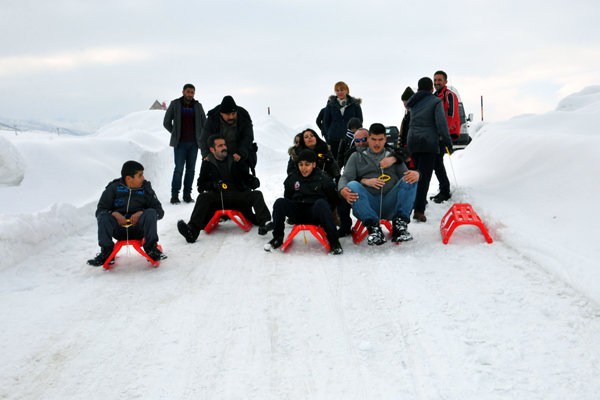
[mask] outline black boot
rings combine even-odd
[[[376,221],[366,226],[369,233],[368,232],[367,239],[368,245],[380,245],[384,244],[388,240],[386,240],[380,225]]]
[[[337,242],[330,243],[331,251],[332,254],[335,255],[339,255],[343,253],[343,250],[339,241],[335,241]]]
[[[108,249],[109,248],[101,248],[101,252],[96,255],[96,257],[87,261],[87,264],[91,266],[98,267],[103,266],[103,265],[106,261],[112,252],[113,250],[112,248]],[[109,266],[110,265],[114,264],[114,259],[113,259],[109,262]]]
[[[185,238],[188,243],[193,243],[196,241],[197,235],[195,235],[189,225],[184,222],[183,220],[179,220],[177,224],[177,227],[180,234]]]
[[[413,239],[412,235],[407,231],[407,227],[408,223],[399,217],[394,220],[393,222],[392,241],[397,243],[409,241]]]
[[[272,240],[267,243],[264,247],[264,250],[269,252],[282,246],[283,242],[283,236],[274,236]]]

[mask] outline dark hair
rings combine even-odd
[[[183,90],[184,91],[189,88],[194,89],[195,92],[195,88],[193,84],[188,83],[184,85]]]
[[[298,138],[300,144],[301,140],[302,142],[303,133],[299,133],[295,135],[294,140],[294,146],[296,143],[296,138]]]
[[[433,82],[431,78],[427,77],[422,77],[418,82],[418,90],[427,91],[431,91],[433,88]]]
[[[317,144],[317,145],[320,143],[326,144],[326,143],[313,129],[307,128],[308,129],[304,129],[301,133],[300,142],[300,146],[304,148],[308,148],[305,143],[304,140],[304,135],[307,131],[311,132],[314,137],[316,138]]]
[[[316,153],[312,150],[308,149],[303,149],[298,156],[297,161],[298,164],[302,161],[306,161],[310,163],[314,163],[317,161],[317,157]]]
[[[414,92],[410,86],[408,87],[407,87],[401,96],[401,100],[404,101],[408,101],[414,94]]]
[[[386,129],[384,125],[380,123],[375,123],[371,125],[369,129],[369,136],[375,135],[386,134]]]
[[[220,134],[214,134],[208,137],[207,141],[209,148],[215,148],[215,141],[220,139],[226,141],[224,136]]]
[[[362,123],[359,118],[355,117],[354,117],[349,120],[347,125],[348,129],[357,129],[362,127]]]
[[[123,180],[124,181],[125,181],[127,176],[129,176],[133,178],[139,171],[143,171],[144,167],[139,162],[135,161],[128,161],[123,164],[121,172],[121,176]]]
[[[444,80],[447,80],[447,75],[444,71],[440,70],[439,70],[434,73],[434,76],[440,74],[438,75],[442,75],[444,78]]]

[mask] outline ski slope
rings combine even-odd
[[[177,233],[176,220],[188,220],[193,206],[168,204],[173,155],[158,110],[133,113],[86,137],[54,136],[40,131],[18,136],[0,132],[0,252],[0,398],[15,399],[512,399],[597,399],[600,392],[600,305],[597,234],[600,219],[596,211],[599,137],[600,87],[589,87],[562,100],[553,112],[474,127],[475,139],[465,151],[455,153],[447,166],[453,187],[453,201],[469,202],[487,225],[495,243],[488,245],[476,227],[458,227],[447,246],[442,244],[438,224],[450,205],[429,204],[426,223],[409,225],[414,241],[397,246],[390,244],[374,248],[342,238],[343,256],[329,256],[314,238],[298,236],[287,253],[262,251],[270,236],[258,236],[254,227],[248,234],[229,221],[190,245]],[[101,191],[128,158],[141,161],[167,212],[159,224],[160,241],[168,258],[155,270],[134,251],[121,251],[111,272],[84,265],[98,251],[94,210]],[[259,151],[258,177],[268,206],[282,195],[288,148],[300,127],[288,128],[269,115],[254,121]],[[435,194],[437,182],[432,178],[431,194]]]

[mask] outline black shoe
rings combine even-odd
[[[194,202],[193,198],[189,195],[184,195],[183,197],[183,201],[186,203],[194,203]]]
[[[368,245],[380,245],[384,244],[388,240],[386,240],[380,225],[377,222],[367,226],[368,232],[367,239]]]
[[[145,253],[154,261],[159,261],[163,260],[167,258],[167,255],[166,255],[159,250],[156,245],[148,251]]]
[[[173,204],[179,204],[180,202],[179,197],[178,199],[178,195],[173,195],[171,198],[170,203]]]
[[[87,261],[87,265],[93,266],[94,267],[98,267],[103,266],[106,261],[114,249],[109,249],[101,248],[101,252],[96,255],[96,257]],[[115,261],[114,262],[114,257],[109,263],[109,265],[113,265]]]
[[[337,232],[338,232],[339,239],[340,238],[345,237],[351,235],[352,233],[351,229],[339,228]]]
[[[334,255],[339,255],[343,253],[343,250],[339,241],[338,241],[330,244],[331,249],[331,253]]]
[[[451,194],[445,194],[440,192],[436,195],[429,198],[432,200],[436,203],[438,203],[438,204],[450,199],[451,198]]]
[[[180,234],[185,238],[188,243],[193,243],[196,241],[196,237],[193,232],[189,225],[184,222],[183,220],[179,220],[177,224],[177,227]]]
[[[283,236],[274,236],[272,240],[267,243],[264,247],[264,250],[269,252],[282,246],[283,242]]]
[[[424,213],[420,213],[415,211],[413,214],[413,220],[415,220],[421,222],[426,222],[427,220],[427,219]]]
[[[258,227],[258,234],[262,236],[262,235],[266,235],[268,232],[273,230],[274,229],[273,224],[271,221],[269,221],[264,224]]]
[[[413,239],[412,235],[407,231],[407,227],[408,223],[400,218],[396,218],[393,223],[392,238],[391,240],[396,243],[409,241]]]

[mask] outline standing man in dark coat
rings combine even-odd
[[[261,192],[254,190],[250,191],[245,188],[257,189],[261,184],[258,178],[249,174],[248,170],[235,161],[232,155],[228,153],[225,138],[220,135],[211,135],[208,140],[211,153],[202,163],[198,184],[199,195],[188,224],[181,220],[177,223],[179,233],[190,243],[195,243],[200,231],[204,229],[216,211],[222,208],[240,211],[253,223],[259,225],[258,234],[263,235],[274,228],[271,221],[271,215],[265,203]],[[254,208],[256,215],[252,214],[252,208]]]
[[[234,161],[252,170],[253,174],[255,175],[254,169],[257,161],[256,150],[256,144],[254,144],[253,124],[249,114],[244,108],[237,106],[232,96],[225,96],[220,104],[208,112],[206,123],[203,127],[200,142],[200,147],[203,159],[206,159],[211,153],[208,142],[208,138],[212,135],[219,134],[225,138],[226,144],[229,154],[233,156]]]
[[[407,145],[416,168],[421,174],[414,203],[414,210],[413,219],[423,222],[426,221],[425,213],[426,203],[426,198],[436,158],[440,151],[440,140],[444,146],[450,146],[451,140],[445,115],[442,100],[433,95],[433,81],[427,77],[419,79],[418,86],[418,92],[408,100],[407,105],[411,113]]]
[[[176,204],[181,203],[178,196],[181,188],[184,166],[185,168],[185,173],[183,193],[183,200],[187,203],[193,202],[191,194],[195,171],[195,167],[200,141],[201,132],[206,120],[206,116],[202,106],[198,101],[194,100],[195,90],[194,85],[187,83],[183,88],[183,96],[171,102],[165,114],[163,125],[171,134],[170,146],[174,147],[174,157],[175,167],[172,180],[171,199],[171,204]]]

